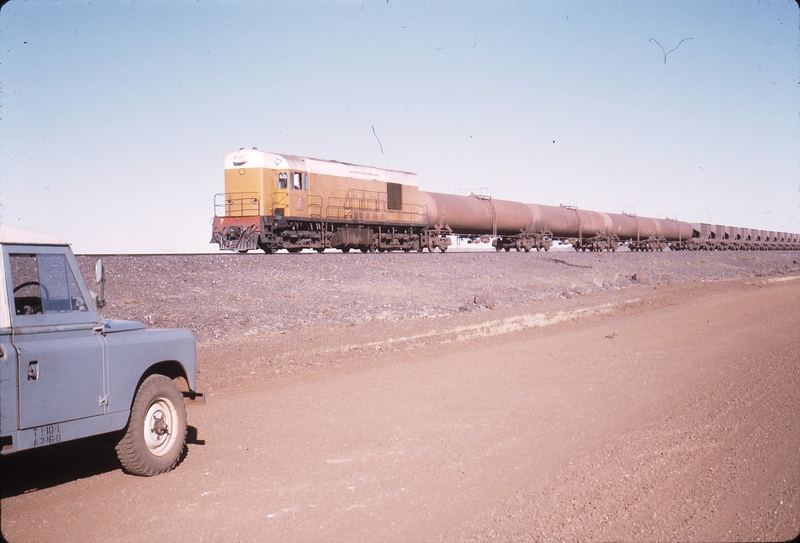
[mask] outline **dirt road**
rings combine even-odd
[[[89,441],[2,458],[2,532],[9,541],[512,541],[788,541],[800,531],[800,277],[788,276],[635,288],[496,311],[479,311],[439,318],[290,332],[269,343],[200,343],[201,380],[214,384],[206,406],[188,408],[191,432],[188,456],[174,472],[148,480],[122,474],[110,449]],[[271,370],[270,359],[297,356],[293,372]]]

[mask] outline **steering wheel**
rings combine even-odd
[[[46,287],[38,281],[29,281],[16,286],[13,290],[13,294],[20,290],[28,286],[39,286],[43,293],[45,299],[49,299],[49,293]]]

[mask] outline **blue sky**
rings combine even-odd
[[[633,211],[642,215],[800,233],[800,9],[795,1],[703,1],[485,2],[372,0],[272,2],[214,1],[10,1],[0,12],[0,221],[63,235],[79,253],[216,252],[209,242],[214,193],[223,192],[223,155],[242,146],[416,172],[423,190],[449,192],[487,187],[496,198],[555,205],[566,204],[599,211]]]

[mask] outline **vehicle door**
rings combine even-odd
[[[286,216],[291,216],[291,213],[289,209],[290,202],[289,197],[289,172],[285,171],[280,171],[277,175],[277,183],[276,190],[272,195],[272,205],[273,215],[277,217]]]
[[[12,344],[18,355],[19,424],[20,430],[104,414],[107,402],[104,357],[104,338],[95,331],[100,325],[98,312],[88,305],[90,298],[83,281],[78,281],[79,271],[74,258],[67,247],[53,246],[5,246],[6,275],[12,314]]]
[[[307,216],[307,206],[308,174],[301,172],[288,172],[289,180],[289,211],[291,216],[298,217],[303,217]]]

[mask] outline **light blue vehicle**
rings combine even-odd
[[[0,417],[0,454],[7,454],[94,435],[120,432],[117,453],[123,467],[129,473],[146,476],[158,475],[174,468],[183,454],[187,429],[185,401],[204,401],[204,395],[196,390],[196,353],[194,336],[188,330],[172,329],[164,330],[148,329],[140,322],[102,319],[96,306],[102,307],[103,297],[95,298],[85,284],[68,243],[59,237],[0,224]],[[98,260],[97,281],[104,286],[102,263]]]

